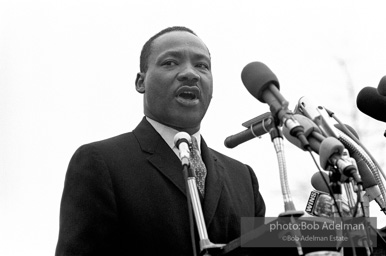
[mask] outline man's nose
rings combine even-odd
[[[186,81],[197,82],[200,80],[200,76],[197,71],[192,65],[188,64],[187,66],[186,64],[178,75],[178,80],[181,81]]]

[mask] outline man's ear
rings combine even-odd
[[[137,92],[138,92],[142,94],[145,92],[144,80],[145,78],[145,73],[137,73],[137,78],[136,76],[135,84]]]

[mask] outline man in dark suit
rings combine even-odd
[[[240,236],[241,217],[265,216],[265,205],[259,190],[257,178],[251,168],[208,147],[200,134],[200,124],[209,106],[212,96],[211,58],[208,49],[201,39],[190,29],[183,27],[170,27],[150,38],[141,51],[140,70],[136,79],[136,90],[144,96],[144,118],[133,131],[115,137],[81,146],[72,157],[67,171],[61,204],[59,237],[55,255],[193,255],[185,182],[178,151],[173,142],[174,135],[181,130],[197,138],[202,158],[206,168],[205,190],[202,201],[202,208],[209,239],[212,243],[226,244]],[[195,229],[196,248],[199,253],[199,238]]]

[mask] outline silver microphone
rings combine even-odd
[[[176,134],[174,138],[174,142],[175,146],[179,149],[179,154],[181,161],[182,165],[185,166],[183,165],[189,166],[190,164],[189,160],[190,154],[190,150],[189,145],[191,145],[192,141],[191,142],[191,137],[188,133],[184,132],[180,132]]]

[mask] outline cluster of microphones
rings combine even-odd
[[[319,217],[370,217],[369,208],[369,203],[374,200],[379,206],[381,211],[386,214],[386,192],[381,175],[386,179],[382,169],[372,155],[360,141],[356,132],[353,128],[341,122],[333,112],[322,106],[317,106],[306,97],[301,97],[293,112],[288,109],[288,102],[279,91],[280,87],[277,77],[266,65],[260,62],[251,62],[243,68],[241,75],[242,81],[248,91],[261,102],[269,105],[270,112],[258,116],[242,124],[246,129],[225,139],[224,143],[226,147],[232,148],[251,139],[269,133],[275,148],[278,144],[278,137],[282,141],[284,137],[290,142],[302,150],[310,153],[318,169],[311,179],[311,183],[315,189],[311,194],[305,209],[308,214]],[[367,115],[380,121],[386,122],[386,76],[381,79],[378,88],[367,87],[361,90],[357,98],[358,109]],[[300,212],[295,210],[288,187],[283,159],[277,149],[283,198],[285,205],[285,212],[278,216],[294,216]],[[362,240],[366,242],[367,255],[371,255],[371,246],[367,243],[368,235],[364,235]],[[314,157],[313,153],[319,154],[319,165]],[[297,244],[299,253],[302,245]]]
[[[270,111],[254,118],[242,124],[246,129],[225,139],[224,143],[226,147],[233,148],[242,143],[269,133],[276,149],[280,147],[283,137],[291,143],[302,150],[310,153],[318,169],[311,179],[311,184],[316,190],[312,191],[305,209],[308,214],[319,217],[370,217],[369,208],[369,202],[375,201],[386,215],[386,192],[381,176],[386,179],[381,167],[359,139],[357,132],[350,126],[342,123],[333,112],[322,106],[317,106],[306,97],[301,97],[293,112],[288,109],[288,102],[279,91],[280,87],[277,77],[266,65],[260,62],[251,62],[243,68],[241,75],[242,81],[248,91],[261,102],[269,105]],[[187,182],[188,204],[194,207],[189,211],[194,213],[199,232],[201,250],[213,248],[223,248],[224,244],[213,244],[209,240],[196,187],[196,183],[194,175],[189,168],[189,157],[191,146],[191,138],[187,133],[181,132],[175,136],[174,143],[179,150],[185,178]],[[381,79],[378,88],[366,87],[359,92],[357,99],[357,105],[360,111],[371,117],[380,121],[386,122],[386,76]],[[302,216],[294,207],[289,190],[282,150],[277,150],[282,187],[283,198],[285,202],[285,212],[278,216]],[[367,254],[370,255],[369,244],[365,238]],[[313,153],[319,154],[319,163],[315,160]],[[297,243],[299,255],[302,254],[301,245]],[[193,216],[190,216],[192,226]]]
[[[382,212],[386,212],[385,195],[385,188],[381,178],[382,170],[377,162],[359,140],[358,135],[352,127],[341,123],[334,113],[322,106],[316,106],[306,97],[301,97],[294,111],[288,110],[288,103],[279,90],[280,86],[276,75],[264,64],[260,62],[252,62],[245,66],[241,74],[242,81],[248,91],[261,102],[269,105],[270,111],[244,123],[246,130],[226,138],[224,143],[226,147],[232,148],[255,137],[268,133],[276,127],[280,127],[285,138],[294,145],[305,151],[313,152],[319,154],[319,165],[323,170],[319,170],[312,178],[312,185],[317,190],[312,192],[306,210],[309,214],[317,216],[330,216],[335,213],[326,209],[334,208],[334,193],[331,189],[331,183],[348,184],[348,199],[340,206],[341,216],[351,216],[355,214],[369,217],[368,202],[375,200],[378,204]],[[366,114],[378,120],[386,122],[386,75],[379,84],[378,88],[366,87],[359,94],[357,100],[358,108]],[[363,195],[364,201],[364,207],[358,209],[357,199],[354,194],[350,194],[350,190]]]

